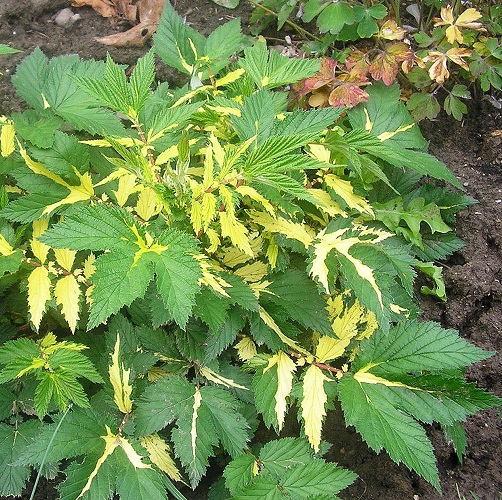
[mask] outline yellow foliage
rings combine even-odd
[[[306,372],[303,383],[303,396],[301,405],[302,409],[302,416],[304,420],[305,433],[313,449],[318,453],[321,440],[321,435],[323,420],[326,414],[325,405],[327,401],[327,396],[324,387],[324,382],[332,382],[316,365],[310,365]]]

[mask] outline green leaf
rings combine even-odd
[[[456,422],[450,426],[443,426],[446,441],[452,443],[457,454],[457,457],[460,463],[463,463],[463,456],[467,447],[467,440],[465,431],[463,427],[460,422]]]
[[[35,438],[21,454],[17,463],[21,465],[40,465],[47,451],[46,463],[52,463],[94,452],[102,443],[101,435],[107,435],[101,418],[93,410],[75,408],[66,415],[57,433],[55,431],[57,422],[62,418],[62,414],[55,417],[55,424],[43,425]],[[54,439],[49,447],[50,442],[54,435]]]
[[[414,470],[432,484],[440,492],[439,478],[432,446],[425,433],[424,429],[410,416],[394,407],[386,398],[381,385],[377,384],[361,384],[351,375],[346,375],[339,381],[339,396],[347,425],[353,425],[370,447],[378,453],[384,447],[391,459],[398,463],[402,462],[408,467]]]
[[[226,390],[216,387],[207,386],[201,388],[202,404],[207,407],[212,417],[212,422],[223,447],[231,456],[236,456],[242,453],[247,443],[249,437],[248,432],[248,425],[246,420],[239,411],[240,406],[240,402]]]
[[[139,58],[131,75],[129,83],[129,88],[130,104],[137,114],[142,110],[151,92],[151,87],[155,77],[154,54],[154,50],[149,50],[143,57]]]
[[[156,32],[153,37],[155,53],[168,65],[175,68],[183,73],[191,75],[194,69],[194,65],[197,59],[204,54],[204,50],[206,42],[205,37],[183,22],[183,20],[172,6],[169,0],[166,0],[164,8]]]
[[[234,127],[240,138],[243,142],[255,136],[258,144],[261,143],[270,136],[275,117],[273,102],[271,93],[266,91],[260,91],[244,99],[241,112],[241,116],[231,118]]]
[[[12,54],[21,52],[22,51],[13,48],[5,44],[0,44],[0,55]]]
[[[264,423],[268,428],[273,427],[277,429],[278,425],[277,415],[275,409],[276,402],[275,398],[278,386],[277,364],[275,365],[265,372],[262,368],[257,371],[252,380],[252,388],[254,392],[256,410],[262,414]]]
[[[242,311],[239,307],[235,307],[230,310],[228,317],[218,330],[209,333],[206,344],[204,363],[207,364],[218,357],[221,352],[234,342],[246,323],[246,319]],[[223,302],[220,298],[219,302]]]
[[[43,86],[47,77],[48,69],[48,60],[38,46],[32,53],[25,58],[17,68],[15,73],[12,78],[12,82],[19,96],[27,102],[32,107],[38,111],[44,110],[43,91]]]
[[[309,444],[306,440],[296,438],[288,437],[278,440],[274,440],[265,444],[260,451],[259,458],[266,470],[277,477],[279,477],[288,469],[301,465],[305,465],[311,462],[313,458],[312,450]]]
[[[248,481],[235,477],[239,469],[249,477],[249,467],[256,466],[248,459],[239,458],[237,463],[231,462],[227,467],[224,474],[228,482],[232,487],[233,498],[245,500],[257,499],[280,499],[293,498],[297,499],[326,498],[334,499],[337,493],[352,483],[357,476],[352,472],[339,468],[335,463],[328,463],[321,459],[314,459],[308,445],[304,440],[288,438],[268,442],[260,452],[257,461],[260,465],[259,475]]]
[[[389,330],[387,334],[378,330],[373,336],[361,345],[361,349],[354,362],[353,369],[358,370],[370,365],[375,367],[372,371],[377,375],[409,372],[416,373],[424,370],[433,372],[462,369],[468,365],[489,358],[493,354],[484,351],[460,338],[455,330],[444,329],[436,323],[430,322],[405,321]]]
[[[233,459],[226,467],[223,474],[225,478],[225,486],[229,489],[231,494],[234,495],[252,481],[254,477],[253,471],[255,467],[255,457],[250,454],[244,454]]]
[[[202,275],[199,263],[193,256],[197,248],[195,240],[189,235],[175,231],[166,231],[159,239],[160,244],[168,248],[166,250],[153,256],[157,289],[163,300],[166,307],[178,325],[184,328],[195,304],[195,297],[199,290],[198,280]]]
[[[137,400],[136,419],[136,431],[138,436],[149,435],[164,428],[172,422],[178,414],[178,410],[182,408],[185,402],[193,396],[194,387],[184,378],[177,376],[170,376],[161,379],[154,384],[148,386],[141,397]]]
[[[288,113],[283,120],[279,120],[274,123],[272,136],[278,136],[312,134],[317,134],[321,132],[331,125],[335,123],[343,111],[341,108],[328,107],[330,108],[312,109],[308,111],[298,110]]]
[[[411,95],[406,105],[413,117],[417,122],[427,118],[431,120],[435,118],[439,114],[441,107],[435,95],[424,92],[419,92]]]
[[[77,137],[55,130],[57,131],[52,133],[54,143],[50,149],[30,148],[30,155],[46,166],[51,171],[73,184],[78,184],[79,180],[75,174],[74,167],[82,174],[88,170],[90,158],[89,146],[83,144],[78,141]]]
[[[16,465],[15,463],[25,448],[36,435],[40,426],[39,422],[35,421],[28,421],[20,424],[16,426],[0,423],[0,495],[5,496],[20,496],[24,488],[27,481],[31,475],[31,468],[24,465]]]
[[[62,221],[50,228],[40,237],[41,241],[55,248],[68,248],[74,250],[107,250],[119,245],[123,245],[125,241],[136,242],[136,237],[131,229],[134,224],[134,220],[128,212],[118,207],[110,207],[101,203],[93,206],[82,207],[68,216]]]
[[[392,165],[398,168],[406,167],[425,175],[428,175],[436,179],[445,180],[454,186],[460,188],[460,183],[447,167],[433,156],[427,153],[410,149],[404,149],[388,142],[382,143],[377,137],[362,130],[357,129],[345,135],[345,138],[350,145],[354,147],[374,155],[386,161]]]
[[[121,500],[150,500],[154,499],[163,500],[168,498],[163,483],[161,474],[155,470],[148,468],[136,468],[121,449],[117,449],[114,454],[117,454],[117,469],[116,490]]]
[[[400,99],[400,89],[398,85],[386,86],[380,82],[376,82],[366,89],[370,97],[369,101],[347,111],[353,129],[363,129],[384,141],[384,143],[409,149],[424,149],[427,144],[415,122]]]
[[[309,59],[297,59],[284,57],[275,51],[268,51],[265,40],[257,40],[253,46],[244,50],[245,57],[239,60],[239,65],[243,67],[258,87],[270,89],[297,82],[315,74],[320,66],[320,61]]]
[[[319,15],[316,21],[316,23],[321,33],[328,32],[335,34],[340,32],[344,25],[348,25],[353,24],[355,20],[354,15],[353,8],[343,1],[335,3],[330,3]]]
[[[242,49],[244,40],[241,30],[240,18],[236,18],[214,29],[209,35],[206,42],[205,50],[203,56],[208,58],[208,62],[205,63],[209,69],[205,70],[204,77],[212,75],[217,75],[224,67],[228,66],[231,56]]]
[[[101,440],[97,447],[92,453],[86,455],[82,462],[78,459],[71,462],[69,466],[65,469],[66,479],[58,485],[61,500],[76,500],[81,492],[87,484],[88,479],[94,470],[99,456],[95,451],[104,449],[104,442]],[[114,453],[102,464],[92,482],[91,487],[81,498],[88,500],[100,500],[112,497],[115,490],[115,484],[117,473],[117,460]]]
[[[285,272],[275,276],[268,288],[273,294],[270,299],[285,309],[291,318],[299,323],[305,328],[309,328],[325,335],[331,335],[333,334],[330,322],[325,308],[326,304],[324,299],[319,295],[317,286],[306,274],[298,270],[290,269]]]
[[[13,114],[12,118],[14,122],[16,131],[20,136],[29,141],[34,145],[40,148],[49,148],[53,145],[55,132],[62,125],[62,119],[46,111],[26,110],[21,114],[17,113]]]
[[[92,301],[87,328],[89,330],[105,322],[112,314],[117,313],[124,305],[129,305],[137,298],[141,298],[145,295],[148,285],[153,277],[153,265],[145,258],[139,259],[134,266],[134,248],[124,253],[116,252],[103,254],[95,260],[96,271],[92,277],[93,285],[91,296]]]

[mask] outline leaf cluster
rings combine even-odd
[[[365,87],[375,81],[383,81],[387,86],[399,80],[404,88],[407,106],[416,121],[435,118],[442,109],[459,121],[467,112],[466,100],[470,99],[472,92],[480,91],[497,104],[496,93],[502,89],[500,22],[500,6],[490,2],[481,2],[477,6],[464,9],[459,3],[452,2],[453,7],[443,2],[418,1],[407,6],[401,2],[361,2],[354,0],[331,2],[312,0],[305,2],[285,0],[260,0],[253,3],[255,8],[251,16],[257,34],[275,22],[279,31],[286,26],[296,31],[302,40],[288,48],[292,52],[321,54],[326,57],[320,72],[296,87],[295,91],[301,104],[313,106],[353,106],[368,99]],[[315,23],[315,30],[309,31],[309,23]]]
[[[354,426],[371,448],[407,465],[440,490],[433,450],[421,424],[439,421],[461,458],[465,442],[461,423],[472,413],[500,404],[500,400],[464,381],[464,368],[490,356],[437,324],[421,322],[413,285],[418,271],[433,279],[428,292],[445,299],[438,263],[462,245],[451,229],[456,213],[473,201],[447,186],[461,187],[446,166],[426,152],[426,142],[402,101],[398,85],[373,84],[368,90],[368,100],[350,109],[341,106],[307,110],[291,109],[285,87],[314,76],[322,63],[308,59],[290,59],[268,49],[263,39],[247,44],[234,20],[205,37],[186,25],[167,1],[153,49],[141,58],[130,75],[110,57],[100,63],[63,55],[49,60],[37,49],[19,65],[12,83],[31,108],[0,121],[0,280],[2,336],[0,350],[0,495],[20,495],[32,470],[51,478],[61,469],[66,477],[59,485],[60,498],[184,498],[182,491],[197,487],[212,465],[223,473],[212,489],[217,498],[333,498],[357,476],[321,458],[329,445],[322,440],[325,416],[339,401],[347,424]],[[187,75],[187,85],[175,89],[154,81],[154,54]],[[291,412],[296,412],[301,427],[296,438],[280,438]],[[275,437],[259,442],[265,425]]]

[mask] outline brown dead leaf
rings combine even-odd
[[[136,24],[137,14],[137,6],[132,4],[132,0],[73,0],[72,6],[77,7],[81,7],[88,6],[92,8],[102,16],[116,20],[125,20]]]
[[[116,47],[139,47],[143,46],[156,30],[158,24],[149,24],[141,23],[126,31],[99,38],[95,38],[96,41],[105,45]]]
[[[165,0],[140,0],[136,5],[138,6],[140,23],[127,31],[99,38],[95,40],[106,45],[117,47],[131,46],[138,47],[143,46],[156,30],[164,7]]]

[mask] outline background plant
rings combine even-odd
[[[459,121],[467,112],[466,100],[471,99],[471,92],[484,93],[496,104],[496,95],[502,87],[502,68],[500,30],[500,6],[493,2],[482,2],[466,9],[460,2],[432,1],[425,0],[407,5],[399,1],[381,1],[371,2],[352,0],[333,2],[310,0],[303,2],[292,0],[264,0],[253,2],[255,8],[251,17],[255,24],[255,33],[259,33],[273,23],[280,29],[295,30],[304,41],[296,43],[304,53],[327,56],[330,78],[321,73],[323,92],[331,95],[331,100],[310,99],[308,105],[354,105],[367,99],[364,87],[372,82],[380,80],[389,85],[398,79],[403,87],[403,94],[409,110],[417,121],[427,118],[435,118],[442,109]],[[355,91],[339,99],[340,87],[350,86]],[[300,97],[309,90],[303,87]],[[322,85],[318,81],[316,90]]]
[[[314,76],[321,66],[317,60],[289,59],[269,51],[262,39],[250,45],[242,37],[238,20],[226,24],[206,38],[186,25],[168,3],[156,34],[154,50],[164,62],[186,74],[188,83],[181,90],[154,83],[154,51],[141,58],[130,76],[110,58],[103,63],[66,55],[49,60],[37,49],[20,64],[12,82],[31,109],[2,119],[0,133],[2,186],[0,220],[2,336],[0,379],[3,495],[19,495],[33,468],[50,478],[63,469],[67,479],[58,486],[62,498],[129,498],[182,498],[181,485],[196,487],[216,454],[225,472],[212,489],[213,498],[249,498],[271,494],[301,498],[332,498],[355,479],[355,475],[321,458],[329,445],[321,439],[325,414],[339,400],[347,425],[354,425],[370,447],[413,469],[440,489],[433,451],[421,423],[439,422],[461,458],[466,443],[461,424],[468,415],[501,402],[463,379],[465,366],[490,356],[437,324],[420,321],[413,289],[417,269],[431,276],[429,292],[445,298],[438,262],[463,245],[450,229],[455,213],[473,202],[461,193],[435,185],[434,178],[459,188],[458,182],[443,164],[425,152],[425,141],[400,99],[399,87],[376,84],[367,89],[369,101],[354,107],[289,111],[285,86]],[[301,428],[296,438],[281,438],[287,412],[297,412]],[[259,443],[258,425],[273,429],[279,438]],[[240,53],[235,63],[227,63],[233,53]]]

